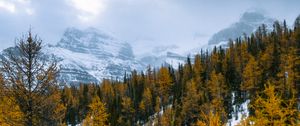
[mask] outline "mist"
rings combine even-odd
[[[215,33],[222,29],[239,20],[240,16],[246,11],[251,10],[258,10],[263,12],[268,16],[280,20],[287,20],[288,25],[292,26],[295,18],[300,14],[300,1],[294,0],[285,1],[275,0],[267,0],[263,1],[257,0],[244,0],[246,1],[232,0],[225,1],[217,0],[191,0],[187,1],[177,0],[46,0],[0,0],[0,36],[1,50],[14,45],[15,39],[24,34],[31,28],[34,33],[38,34],[45,43],[56,44],[60,39],[65,29],[69,27],[76,27],[82,29],[89,27],[94,27],[102,31],[112,33],[120,40],[130,43],[133,47],[135,55],[139,55],[147,52],[158,46],[164,46],[175,45],[178,47],[177,52],[183,52],[207,44],[208,39]]]

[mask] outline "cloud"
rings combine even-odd
[[[2,9],[11,13],[14,13],[16,10],[16,8],[14,4],[9,2],[5,0],[0,0],[0,11]]]
[[[11,13],[15,13],[13,14],[20,13],[18,14],[25,12],[25,14],[29,15],[33,15],[34,14],[34,10],[31,6],[31,1],[29,0],[0,0],[0,12],[1,10],[1,9],[7,11]]]
[[[26,8],[25,11],[28,15],[33,15],[35,13],[33,9],[31,8]]]
[[[91,21],[91,20],[95,19],[102,13],[103,13],[106,7],[104,1],[102,0],[67,0],[67,1],[73,8],[77,10],[77,18],[82,21],[85,22]]]
[[[60,40],[64,30],[68,27],[75,27],[83,29],[87,27],[94,27],[103,31],[112,31],[114,35],[121,40],[129,42],[134,48],[137,53],[144,51],[154,45],[176,45],[187,50],[206,42],[211,35],[237,21],[243,12],[252,7],[256,7],[261,8],[269,12],[270,16],[280,20],[287,19],[287,23],[291,24],[300,12],[299,4],[299,0],[290,0],[289,2],[276,0],[268,0],[264,1],[256,0],[247,0],[243,1],[235,0],[222,1],[218,0],[212,0],[210,1],[204,0],[116,0],[0,0],[0,29],[0,49],[6,48],[14,44],[14,38],[20,36],[27,31],[30,26],[33,28],[33,32],[38,34],[46,43],[56,44]]]

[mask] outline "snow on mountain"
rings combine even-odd
[[[135,59],[130,44],[121,41],[115,38],[111,35],[93,28],[89,28],[84,30],[80,30],[75,28],[68,28],[63,35],[60,41],[55,45],[47,45],[43,50],[45,54],[58,60],[58,64],[60,67],[60,74],[59,79],[64,82],[71,83],[96,83],[100,81],[104,78],[120,78],[124,75],[125,71],[129,72],[134,69],[141,70],[143,67],[143,65]]]
[[[165,64],[171,65],[175,68],[178,68],[178,65],[184,63],[187,58],[185,56],[175,53],[178,48],[176,45],[168,45],[166,46],[158,46],[152,49],[152,51],[144,54],[140,56],[139,57],[138,59],[144,64],[150,65],[156,67],[158,67]]]
[[[265,24],[268,31],[271,31],[273,27],[273,24],[276,20],[272,18],[265,15],[261,12],[256,10],[252,10],[244,13],[243,13],[238,22],[234,23],[228,27],[224,29],[223,29],[216,33],[212,35],[213,36],[208,39],[208,44],[202,45],[201,47],[197,47],[186,52],[186,55],[190,55],[192,56],[201,52],[201,50],[205,52],[206,51],[212,51],[215,46],[217,47],[222,46],[222,48],[227,48],[229,39],[236,39],[236,38],[244,36],[244,34],[249,35],[257,30],[260,25]]]
[[[55,45],[48,45],[43,48],[43,52],[50,58],[54,58],[58,60],[58,64],[60,68],[59,80],[68,83],[94,83],[99,82],[104,78],[120,78],[124,75],[125,71],[129,72],[134,69],[139,70],[144,70],[145,66],[150,65],[154,67],[158,67],[164,64],[168,64],[177,69],[178,64],[186,62],[187,56],[190,55],[192,59],[195,54],[200,53],[201,48],[196,48],[186,53],[182,54],[177,53],[179,49],[176,45],[159,46],[155,47],[149,52],[139,56],[135,57],[130,44],[117,39],[111,34],[92,28],[81,30],[74,28],[67,28],[65,31],[60,41]],[[244,33],[249,34],[255,31],[260,24],[265,24],[270,28],[274,21],[274,19],[268,17],[258,12],[245,12],[237,23],[232,24],[231,26],[220,31],[213,35],[209,40],[208,45],[200,47],[205,50],[203,51],[210,50],[215,46],[221,46],[226,47],[227,41],[231,38],[236,38],[243,35]]]
[[[255,31],[256,31],[257,28],[263,24],[264,24],[268,27],[266,28],[272,28],[272,26],[275,20],[274,19],[264,15],[263,13],[256,11],[250,11],[243,13],[239,21],[233,24],[229,27],[222,30],[216,33],[209,39],[208,44],[211,45],[218,44],[221,42],[227,41],[230,39],[234,39],[244,35],[244,34],[249,35]]]

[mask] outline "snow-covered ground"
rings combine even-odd
[[[250,102],[249,98],[248,101],[247,99],[244,103],[243,102],[239,108],[237,105],[233,105],[233,109],[234,107],[233,113],[238,113],[236,114],[237,115],[233,114],[232,119],[229,119],[226,125],[227,126],[235,126],[239,124],[243,119],[249,116],[249,113],[248,106]],[[233,100],[235,96],[235,95],[236,94],[232,93],[233,97]],[[234,100],[233,101],[232,99],[232,103],[234,103]]]

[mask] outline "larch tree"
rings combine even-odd
[[[92,103],[89,106],[89,111],[87,115],[85,120],[83,121],[83,125],[86,126],[104,126],[108,125],[107,120],[108,122],[108,116],[109,116],[106,112],[105,104],[101,102],[100,98],[97,96],[96,96],[92,99]]]
[[[210,75],[210,78],[207,83],[207,88],[208,102],[202,105],[201,108],[203,114],[209,115],[212,111],[214,114],[218,113],[220,118],[220,120],[225,121],[227,117],[226,115],[226,111],[224,107],[224,100],[225,102],[224,96],[225,98],[228,93],[228,90],[226,85],[225,83],[225,79],[222,73],[217,73],[214,71],[212,71]]]
[[[174,110],[173,112],[172,108],[166,108],[164,112],[161,117],[160,121],[160,125],[163,126],[174,126],[175,125],[174,122]]]
[[[24,116],[22,112],[20,111],[20,107],[16,104],[14,98],[5,96],[0,98],[0,125],[3,126],[22,126],[24,124],[23,121]]]
[[[20,109],[20,108],[16,103],[15,99],[9,95],[5,88],[3,87],[4,81],[2,76],[0,73],[0,125],[3,126],[22,126],[24,122],[23,119],[24,116]]]
[[[297,70],[297,66],[299,66],[300,65],[299,58],[296,54],[296,49],[293,47],[292,47],[287,50],[286,49],[286,54],[282,54],[281,57],[280,71],[277,75],[282,93],[287,99],[294,97],[297,95],[297,80],[299,80],[300,78],[299,74],[299,70]]]
[[[226,88],[224,76],[220,73],[215,73],[217,72],[213,71],[212,72],[210,75],[210,79],[207,83],[207,87],[208,89],[210,102],[213,107],[214,105],[216,109],[222,108],[223,106],[223,98],[226,94],[227,96],[227,86]]]
[[[203,79],[202,77],[204,72],[203,63],[202,65],[201,57],[198,53],[195,57],[194,66],[193,64],[194,79],[196,83],[197,83],[200,88],[203,88],[204,87],[203,83],[204,84],[202,81]]]
[[[133,125],[135,118],[134,120],[134,115],[135,111],[133,107],[133,102],[130,97],[126,96],[124,97],[122,97],[122,103],[121,101],[122,109],[122,114],[123,116],[119,119],[121,124],[128,125]]]
[[[209,112],[209,114],[206,114],[202,113],[203,120],[202,118],[202,120],[198,120],[196,124],[196,126],[223,126],[225,125],[220,118],[220,114],[218,112],[214,113],[213,112]]]
[[[53,96],[56,91],[58,87],[56,81],[56,77],[58,70],[57,66],[55,62],[50,62],[46,59],[47,57],[43,56],[42,49],[42,41],[37,36],[33,36],[30,30],[27,35],[18,40],[15,47],[8,49],[4,51],[4,56],[1,60],[1,71],[5,79],[4,86],[9,92],[16,101],[24,115],[25,126],[46,125],[59,125],[58,120],[53,120],[53,118],[49,118],[54,112],[56,108],[59,104],[59,100],[53,99]]]
[[[171,76],[170,76],[168,68],[164,67],[160,68],[160,69],[158,73],[158,84],[159,92],[158,92],[162,100],[162,105],[164,105],[168,102],[169,96],[171,90],[172,82]]]
[[[199,117],[200,109],[200,104],[199,106],[200,101],[203,96],[203,94],[202,94],[198,91],[196,83],[193,81],[189,82],[188,82],[186,86],[186,93],[185,93],[183,98],[182,99],[182,109],[180,115],[180,119],[177,119],[178,123],[181,123],[185,125],[189,125],[191,123],[196,122]]]
[[[153,99],[152,96],[150,88],[146,88],[143,93],[141,103],[140,101],[139,107],[145,117],[148,118],[149,114],[150,115],[152,108],[152,102],[153,104],[152,99]]]
[[[253,95],[254,92],[255,94],[255,90],[259,88],[258,85],[260,81],[261,73],[260,69],[257,62],[253,56],[250,56],[248,63],[247,63],[242,75],[242,79],[241,90],[245,91],[247,95],[248,96]]]
[[[265,89],[262,94],[259,95],[254,102],[254,104],[250,106],[250,107],[255,110],[254,115],[250,116],[249,122],[253,122],[255,126],[259,126],[270,125],[276,126],[289,124],[290,125],[300,125],[297,123],[298,117],[298,111],[295,105],[295,99],[290,99],[289,101],[285,101],[281,98],[281,94],[277,93],[275,87],[276,86],[269,83],[265,85]]]

